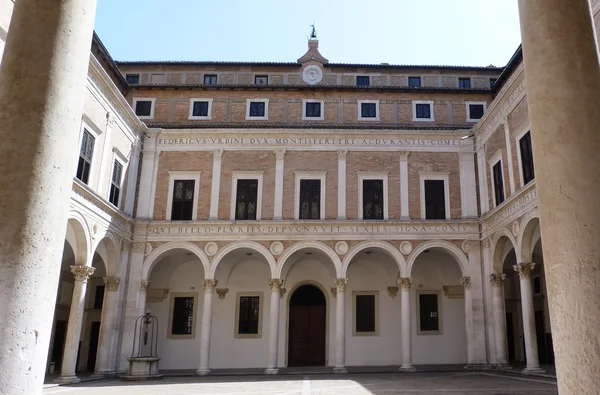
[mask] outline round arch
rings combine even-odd
[[[91,247],[92,241],[89,226],[85,217],[78,212],[74,211],[70,211],[68,215],[68,226],[66,238],[74,253],[75,260],[75,264],[80,265],[86,265],[92,261],[88,258],[92,253]]]
[[[449,253],[457,262],[461,270],[462,276],[469,276],[469,271],[468,269],[469,265],[467,257],[459,247],[447,241],[441,240],[430,240],[418,246],[411,254],[408,259],[407,268],[407,277],[410,277],[414,265],[420,254],[429,249],[436,248],[442,249]]]
[[[270,272],[272,274],[272,278],[278,278],[273,275],[275,274],[277,262],[269,250],[265,246],[253,241],[241,241],[239,242],[234,242],[229,244],[218,252],[214,257],[209,271],[208,272],[207,279],[214,279],[217,268],[222,259],[229,253],[235,250],[243,248],[251,249],[262,255],[266,260],[269,266]]]
[[[303,249],[310,249],[308,248],[319,250],[329,257],[334,267],[336,276],[340,278],[342,272],[341,268],[342,264],[340,259],[336,252],[332,248],[321,242],[317,241],[302,241],[296,243],[285,250],[279,259],[279,263],[275,269],[274,274],[274,278],[282,279],[283,271],[289,259],[294,253]]]
[[[188,242],[170,242],[160,246],[152,251],[144,261],[142,272],[142,280],[148,280],[148,277],[152,269],[158,260],[165,252],[176,249],[183,249],[192,252],[201,262],[203,267],[204,273],[209,273],[210,269],[210,262],[208,257],[200,247]]]
[[[98,241],[93,246],[93,252],[97,252],[100,245],[103,244],[105,248],[108,255],[107,257],[102,256],[104,263],[106,268],[107,276],[112,276],[117,274],[120,262],[120,244],[117,240],[117,237],[111,232],[107,231],[102,237],[98,237]]]
[[[502,228],[496,232],[493,238],[491,251],[493,251],[492,268],[492,272],[497,273],[503,273],[503,264],[505,257],[503,253],[506,247],[507,240],[515,250],[518,259],[519,256],[516,249],[517,244],[515,238],[509,230],[505,228]]]
[[[534,241],[536,230],[539,226],[539,214],[538,210],[535,210],[530,212],[524,216],[521,222],[521,228],[517,240],[517,244],[519,254],[518,256],[522,262],[532,262],[533,249],[537,240]]]
[[[398,249],[389,243],[384,241],[372,240],[374,241],[363,241],[355,246],[347,253],[342,262],[341,271],[341,278],[346,278],[348,268],[353,258],[362,251],[368,248],[373,248],[383,250],[388,255],[392,257],[396,263],[401,276],[405,276],[408,272],[408,267],[405,259]]]

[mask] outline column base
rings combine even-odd
[[[524,374],[541,374],[545,373],[545,370],[539,367],[527,367],[521,371]]]
[[[264,373],[268,375],[274,375],[279,374],[279,369],[277,368],[266,368]]]
[[[201,376],[206,376],[210,374],[211,370],[209,369],[199,369],[196,371],[196,375]]]
[[[402,365],[399,369],[400,372],[410,373],[411,372],[415,372],[416,370],[414,366],[412,365]]]
[[[337,366],[333,368],[333,372],[336,374],[344,374],[348,373],[348,371],[346,367],[344,366]]]
[[[64,384],[71,384],[78,383],[82,380],[75,375],[70,375],[72,376],[60,376],[56,379],[54,381],[55,383]]]

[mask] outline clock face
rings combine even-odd
[[[320,83],[323,77],[323,73],[320,67],[316,65],[309,65],[303,70],[302,77],[303,77],[303,81],[310,85],[314,85]]]

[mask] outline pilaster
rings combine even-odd
[[[222,160],[223,150],[213,150],[213,166],[212,175],[211,196],[210,209],[209,220],[218,220],[219,202],[220,186],[221,174]]]

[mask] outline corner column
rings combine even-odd
[[[346,158],[348,153],[347,149],[343,151],[338,151],[338,220],[346,220],[346,181]]]
[[[110,376],[116,374],[114,364],[111,360],[111,356],[113,348],[112,345],[114,333],[114,329],[117,319],[118,302],[120,278],[115,276],[104,277],[105,291],[101,319],[101,323],[97,353],[97,357],[94,376]]]
[[[282,220],[283,201],[284,177],[284,170],[285,156],[286,150],[275,150],[276,160],[275,186],[274,205],[274,215],[273,220]]]
[[[531,282],[531,273],[536,263],[520,263],[513,266],[514,270],[519,274],[521,295],[522,318],[523,322],[526,356],[526,367],[522,372],[544,372],[540,367],[539,362],[537,343],[537,336],[535,328],[535,321],[533,301],[533,296]]]
[[[211,198],[210,207],[209,220],[218,220],[219,203],[220,185],[221,175],[221,170],[223,150],[213,150],[213,166],[212,175]]]
[[[92,275],[95,270],[93,267],[81,265],[72,265],[71,270],[74,275],[74,285],[71,304],[64,349],[62,367],[60,376],[54,381],[62,383],[75,383],[81,381],[76,375],[76,368],[83,317],[85,302],[85,298],[88,278]]]
[[[494,332],[495,338],[496,360],[497,366],[500,368],[505,368],[509,367],[508,363],[507,350],[506,323],[506,318],[503,289],[503,283],[506,275],[502,273],[494,273],[490,275],[490,280],[492,287],[492,298],[494,318]]]
[[[202,318],[201,331],[200,365],[198,371],[197,369],[196,374],[201,376],[208,375],[210,372],[209,364],[210,346],[212,322],[212,315],[214,290],[218,282],[217,280],[210,279],[208,280],[204,280],[204,294]]]
[[[467,341],[467,358],[469,367],[473,365],[473,350],[474,346],[473,341],[473,336],[474,332],[473,327],[473,313],[471,293],[471,277],[462,277],[460,281],[464,288],[465,316],[465,321]]]
[[[408,160],[409,152],[405,151],[403,152],[399,152],[400,164],[400,198],[401,220],[410,220],[409,209],[409,197],[408,174]]]
[[[336,362],[334,368],[334,373],[347,373],[347,369],[345,365],[345,293],[348,280],[346,279],[336,279],[334,286],[336,289]]]
[[[411,278],[399,278],[397,282],[401,290],[401,332],[402,354],[402,363],[400,369],[403,372],[414,372],[415,368],[412,364],[411,335],[411,324],[410,299],[410,295],[413,279]]]
[[[279,370],[277,366],[277,358],[279,342],[279,321],[281,292],[281,288],[283,284],[283,280],[277,279],[269,279],[269,286],[271,290],[270,307],[270,324],[268,359],[268,365],[265,371],[266,374],[278,374]]]

